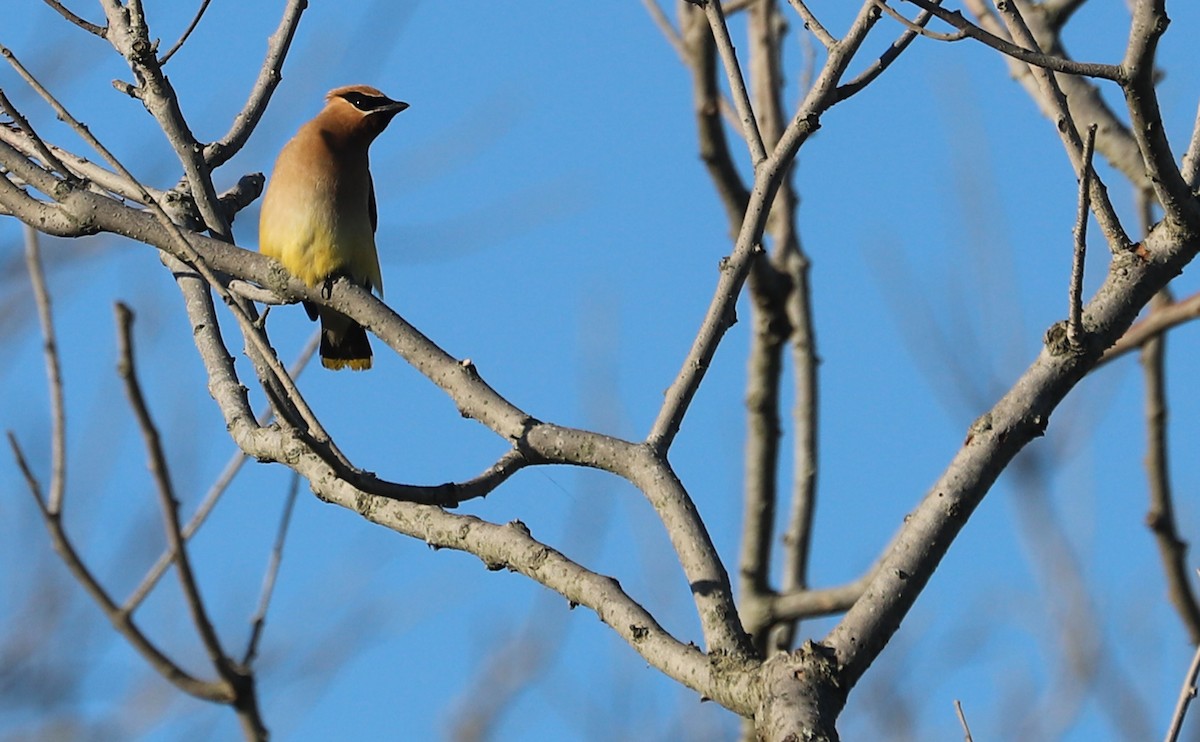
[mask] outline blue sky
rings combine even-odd
[[[620,3],[484,2],[314,3],[304,16],[277,95],[248,147],[217,175],[218,188],[271,166],[274,155],[333,86],[364,81],[412,104],[376,143],[371,155],[380,205],[379,243],[389,304],[453,355],[471,358],[492,386],[539,419],[643,437],[707,307],[729,230],[696,152],[688,75],[637,1]],[[1056,135],[995,54],[974,44],[919,41],[874,86],[830,112],[797,161],[802,238],[812,259],[822,386],[821,496],[814,547],[813,582],[835,585],[865,570],[958,447],[967,427],[1034,358],[1045,328],[1065,315],[1076,185]],[[471,556],[430,550],[318,501],[302,490],[263,647],[260,696],[277,740],[430,738],[442,736],[491,649],[530,622],[554,653],[545,673],[503,718],[496,739],[729,738],[732,717],[661,678],[595,619],[516,575],[488,572]],[[1028,502],[1048,502],[1093,593],[1106,656],[1142,703],[1155,736],[1163,731],[1191,650],[1167,602],[1146,512],[1139,373],[1129,357],[1084,382],[1028,453],[1054,458],[1044,479],[1003,478],[963,532],[880,664],[852,696],[840,726],[847,739],[872,737],[892,695],[908,703],[916,739],[959,735],[951,702],[960,698],[980,739],[1011,735],[1017,698],[1054,697],[1060,642],[1045,557],[1023,533],[1046,518]],[[134,307],[141,369],[185,504],[194,506],[234,450],[206,391],[173,283],[148,248],[104,237],[79,244],[47,240],[45,252],[64,261],[50,273],[67,375],[71,469],[68,524],[117,595],[130,590],[161,543],[144,458],[116,376],[112,301]],[[677,635],[699,640],[685,583],[652,511],[629,485],[591,471],[527,469],[470,511],[500,522],[520,517],[537,535],[598,570],[615,576]],[[400,360],[382,352],[368,375],[306,370],[300,385],[327,427],[357,464],[392,479],[423,484],[470,477],[506,448]],[[106,44],[66,25],[40,2],[21,0],[0,38],[147,183],[166,188],[177,178],[168,147],[140,106],[108,84],[130,73]],[[747,321],[727,335],[671,457],[730,566],[737,550]],[[166,691],[84,604],[90,638],[60,632],[63,651],[76,650],[88,679],[80,705],[141,739],[228,739],[237,734],[233,714]],[[194,544],[206,595],[230,644],[243,643],[289,476],[281,466],[248,466]],[[276,3],[217,3],[167,71],[198,138],[219,138],[242,105],[280,11]],[[20,330],[1,364],[4,421],[45,473],[48,428],[38,337]],[[1200,404],[1184,382],[1196,374],[1195,329],[1183,328],[1169,341],[1175,481],[1182,534],[1193,539],[1200,525],[1194,502],[1200,473],[1186,455]],[[1177,152],[1189,137],[1200,81],[1185,39],[1194,38],[1200,9],[1176,2],[1161,54],[1163,112]],[[27,559],[55,562],[13,465],[0,466],[5,593],[28,595]],[[1126,24],[1119,3],[1091,3],[1066,42],[1080,59],[1117,61]],[[140,614],[157,638],[196,670],[204,665],[171,582]],[[1085,696],[1056,739],[1119,739],[1106,698]],[[9,71],[0,69],[0,85],[49,139],[82,150]],[[313,329],[301,310],[274,309],[270,329],[282,359],[294,357]],[[168,45],[190,19],[190,8],[150,8],[152,28]],[[146,729],[128,709],[166,702],[173,720]],[[254,248],[258,209],[251,207],[233,225],[239,245]],[[1135,232],[1130,191],[1104,168],[1116,205]],[[1092,243],[1087,286],[1097,285],[1107,265],[1104,244]],[[19,255],[19,225],[0,220],[0,251]],[[837,29],[846,3],[818,0],[811,7]],[[881,48],[897,30],[882,22],[873,48]],[[795,86],[800,54],[790,49],[788,81]],[[970,392],[948,370],[956,363],[968,371]],[[17,620],[0,608],[0,629]],[[1185,274],[1176,293],[1196,290]],[[819,637],[830,622],[805,627]]]

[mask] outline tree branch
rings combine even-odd
[[[1083,348],[1084,338],[1082,307],[1084,264],[1086,252],[1086,233],[1090,200],[1090,186],[1093,173],[1092,160],[1097,126],[1093,124],[1088,128],[1083,151],[1083,171],[1079,181],[1079,190],[1071,279],[1069,294],[1069,312],[1067,328],[1067,337],[1073,349],[1079,350]]]
[[[1056,128],[1063,143],[1077,178],[1082,179],[1084,174],[1083,145],[1077,124],[1073,118],[1066,99],[1053,73],[1040,66],[1034,65],[1030,69],[1034,78],[1039,83],[1042,93],[1055,113]],[[1090,198],[1095,216],[1108,242],[1111,251],[1115,253],[1128,249],[1132,243],[1121,224],[1109,199],[1105,185],[1099,176],[1093,172],[1090,182]],[[1037,49],[1037,43],[1014,3],[1001,3],[1000,13],[1013,39]],[[914,0],[922,3],[927,0]]]
[[[1134,324],[1115,342],[1106,351],[1097,365],[1103,365],[1140,347],[1154,338],[1162,335],[1170,329],[1200,317],[1200,292],[1185,299],[1170,304],[1153,307],[1146,317]]]
[[[756,118],[747,91],[746,85],[729,32],[720,0],[704,0],[702,4],[719,54],[722,60],[744,137],[748,145],[753,166],[757,170],[767,156]]]
[[[79,27],[101,38],[105,38],[107,33],[107,28],[94,24],[83,19],[72,12],[63,5],[60,0],[44,0],[46,4],[56,11],[64,18]]]
[[[871,0],[867,0],[846,36],[828,55],[825,65],[769,157],[756,168],[754,185],[732,254],[722,264],[722,270],[713,299],[679,373],[667,391],[665,400],[647,438],[647,443],[657,451],[665,453],[669,448],[723,336],[735,320],[734,306],[755,255],[761,251],[762,233],[778,188],[800,147],[819,126],[821,114],[837,102],[834,93],[848,63],[879,16]]]
[[[228,704],[234,695],[225,683],[202,681],[189,674],[159,650],[134,623],[131,616],[118,607],[84,563],[66,533],[60,512],[51,511],[15,437],[10,431],[8,436],[14,457],[38,506],[53,546],[73,576],[83,587],[120,635],[165,679],[180,690],[199,699]]]
[[[1189,184],[1177,167],[1167,137],[1159,109],[1156,85],[1155,58],[1158,42],[1169,23],[1165,10],[1165,0],[1137,0],[1134,5],[1129,41],[1122,67],[1127,75],[1122,86],[1130,116],[1131,130],[1138,145],[1151,186],[1167,217],[1188,223],[1192,229],[1200,228],[1200,210]]]
[[[721,113],[721,97],[717,76],[716,50],[711,30],[699,11],[684,3],[681,7],[681,33],[685,52],[683,58],[692,75],[692,90],[700,156],[717,191],[731,226],[740,224],[745,214],[749,193],[739,173],[730,150]]]
[[[1160,334],[1143,344],[1140,356],[1145,387],[1145,411],[1147,438],[1145,462],[1150,503],[1145,522],[1153,533],[1163,566],[1170,599],[1193,645],[1200,645],[1200,608],[1192,588],[1190,572],[1186,566],[1188,545],[1180,536],[1176,525],[1169,467],[1165,362],[1165,335]],[[1160,293],[1151,304],[1159,310],[1169,305],[1169,298]]]
[[[158,66],[165,66],[169,60],[183,45],[198,25],[212,0],[202,0],[199,9],[188,26],[171,48],[158,59]]]
[[[282,69],[302,13],[307,8],[308,0],[288,0],[278,27],[269,39],[267,53],[254,85],[242,110],[236,115],[229,131],[221,139],[204,146],[203,157],[209,168],[216,168],[228,161],[242,148],[259,122],[274,91],[282,78]]]
[[[1190,702],[1197,694],[1197,679],[1200,675],[1200,645],[1193,654],[1193,659],[1185,676],[1167,734],[1165,738],[1166,742],[1176,742],[1182,729],[1182,725]]]
[[[219,668],[225,656],[204,606],[183,541],[178,514],[178,504],[158,431],[150,415],[137,378],[131,331],[133,312],[124,304],[119,302],[114,306],[118,332],[118,373],[124,384],[127,397],[142,434],[148,458],[148,467],[153,477],[160,502],[168,544],[174,556],[174,561],[185,600],[200,638],[214,666]]]
[[[24,230],[26,263],[29,274],[43,338],[43,351],[50,405],[51,427],[51,474],[48,500],[45,504],[45,511],[58,518],[62,511],[66,487],[66,417],[62,373],[52,309],[52,302],[41,261],[38,235],[34,229],[26,225]]]
[[[945,41],[959,40],[953,34],[934,34],[925,28],[932,15],[925,11],[921,12],[914,21],[910,21],[885,3],[880,1],[879,6],[908,28],[871,64],[852,80],[840,86],[838,96],[841,101],[859,92],[881,75],[890,66],[918,35],[926,35]],[[937,4],[942,0],[932,0]]]
[[[1019,46],[991,33],[966,19],[960,11],[950,11],[941,7],[932,0],[904,0],[942,20],[966,35],[1006,55],[1037,68],[1070,74],[1111,80],[1120,83],[1124,81],[1124,70],[1118,65],[1092,63],[1082,63],[1059,56],[1047,54],[1037,49],[1037,45]],[[1001,12],[1016,12],[1007,2]],[[1013,38],[1018,42],[1027,43],[1025,39]]]
[[[1001,471],[1028,442],[1042,434],[1052,410],[1101,357],[1098,349],[1109,345],[1131,325],[1141,307],[1200,251],[1200,236],[1164,220],[1153,229],[1143,243],[1146,258],[1130,252],[1117,255],[1105,281],[1087,305],[1094,340],[1084,353],[1065,352],[1061,325],[1047,334],[1047,347],[999,402],[972,425],[962,448],[916,510],[910,514],[866,590],[869,600],[860,600],[826,638],[844,671],[841,681],[846,689],[853,685],[879,653],[917,597],[954,538]]]
[[[790,4],[804,22],[804,27],[812,33],[822,44],[827,49],[834,47],[839,41],[829,33],[807,6],[804,0],[789,0]]]
[[[266,621],[266,615],[269,608],[282,558],[284,544],[286,540],[294,505],[298,495],[300,476],[293,471],[275,540],[264,577],[258,605],[251,621],[251,633],[241,664],[245,667],[250,667],[256,658]]]
[[[203,524],[221,497],[226,491],[249,457],[239,449],[230,459],[202,500],[195,512],[183,528],[182,534],[185,543]],[[139,584],[126,600],[123,607],[125,611],[133,613],[153,589],[162,575],[175,558],[174,550],[168,547],[151,568]],[[288,371],[292,379],[297,379],[317,350],[321,330],[316,329]],[[269,406],[255,418],[259,426],[266,425],[273,417],[272,410]]]
[[[218,207],[217,195],[211,177],[211,170],[203,155],[203,149],[192,133],[181,111],[176,93],[164,74],[156,56],[155,44],[151,40],[140,2],[132,2],[125,6],[118,0],[100,0],[109,21],[107,39],[126,60],[137,79],[137,86],[127,91],[136,96],[155,119],[183,167],[190,193],[208,230],[216,237],[232,243],[232,233],[227,220]]]

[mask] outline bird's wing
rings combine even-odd
[[[372,233],[376,233],[378,220],[375,192],[373,184],[373,179],[368,175],[368,207]]]

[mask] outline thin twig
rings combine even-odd
[[[679,33],[664,12],[656,0],[642,0],[643,4],[655,25],[676,52],[680,59],[686,61],[689,56]]]
[[[1165,738],[1165,742],[1176,742],[1181,731],[1183,722],[1189,705],[1198,692],[1197,683],[1197,678],[1200,674],[1200,645],[1198,645],[1183,682],[1169,728]]]
[[[1155,61],[1158,44],[1169,23],[1165,8],[1165,0],[1143,1],[1133,3],[1128,46],[1121,66],[1126,72],[1126,80],[1122,85],[1130,122],[1130,129],[1139,149],[1149,184],[1167,217],[1188,225],[1193,230],[1200,229],[1200,212],[1188,181],[1176,165],[1159,107],[1158,90],[1159,73]]]
[[[968,725],[961,703],[958,699],[954,699],[954,703],[956,714],[964,733],[964,742],[973,742],[973,738]]]
[[[38,234],[32,227],[24,224],[26,261],[43,336],[43,351],[50,402],[51,424],[51,475],[48,500],[46,506],[48,512],[56,516],[61,514],[66,486],[66,428],[63,380],[52,310],[52,302],[41,261]]]
[[[1047,23],[1051,29],[1057,32],[1068,22],[1075,12],[1085,4],[1088,0],[1043,0],[1040,5],[1040,11],[1046,19]]]
[[[877,4],[883,11],[906,28],[912,34],[923,36],[937,41],[952,42],[962,40],[968,37],[967,32],[961,29],[953,33],[935,32],[924,27],[933,14],[923,10],[916,21],[910,20],[898,11],[887,4],[886,0],[879,0]]]
[[[1088,128],[1084,143],[1082,173],[1079,179],[1077,218],[1074,233],[1074,247],[1069,298],[1069,312],[1067,330],[1068,341],[1073,349],[1080,351],[1083,347],[1084,331],[1082,321],[1083,287],[1086,247],[1086,237],[1090,199],[1091,180],[1093,172],[1092,164],[1097,126],[1094,122]]]
[[[185,543],[203,524],[215,506],[249,458],[244,452],[238,450],[231,457],[183,529],[182,534]],[[125,601],[123,609],[130,613],[135,612],[176,557],[173,548],[168,547],[151,568],[136,588]],[[291,377],[297,380],[318,348],[321,331],[316,329],[290,368]],[[260,426],[267,424],[274,416],[269,406],[255,418]]]
[[[60,513],[51,513],[45,504],[45,498],[15,437],[10,430],[8,437],[16,462],[24,477],[29,490],[37,503],[54,547],[71,573],[96,603],[113,626],[147,661],[158,673],[182,691],[200,699],[228,704],[234,697],[227,683],[203,681],[191,675],[160,651],[137,626],[129,615],[114,602],[80,557],[66,533]]]
[[[1045,100],[1054,113],[1052,117],[1061,140],[1078,178],[1083,178],[1083,144],[1080,133],[1057,77],[1046,68],[1032,63],[1029,68]],[[1128,250],[1132,243],[1113,207],[1102,179],[1094,171],[1090,180],[1090,198],[1097,221],[1105,236],[1111,252],[1115,254]],[[1040,47],[1014,2],[1005,2],[998,6],[1002,18],[1012,38],[1016,41],[1035,49]],[[908,0],[924,5],[928,0]]]
[[[268,49],[254,85],[242,110],[236,115],[229,131],[221,138],[204,147],[203,156],[209,168],[215,168],[225,163],[242,148],[259,122],[274,92],[282,78],[282,68],[303,12],[308,6],[307,0],[288,0],[278,27],[268,40]]]
[[[1181,172],[1183,177],[1189,188],[1195,191],[1200,185],[1200,106],[1198,109],[1189,144],[1182,159]]]
[[[681,33],[685,52],[683,59],[692,75],[692,91],[700,157],[718,193],[732,229],[736,229],[745,216],[749,195],[731,151],[726,133],[726,124],[721,114],[723,101],[718,78],[715,43],[707,21],[699,10],[681,5]]]
[[[804,23],[805,28],[811,32],[827,49],[831,48],[839,42],[832,34],[831,35],[807,6],[803,0],[789,0],[790,4],[800,16]]]
[[[19,129],[29,137],[38,155],[46,166],[53,168],[69,180],[74,180],[75,176],[49,148],[45,142],[37,134],[29,122],[20,111],[14,107],[1,89],[0,91],[0,106],[14,121]]]
[[[191,34],[198,25],[212,0],[202,0],[200,7],[189,25],[172,47],[158,59],[159,66],[164,66],[175,53],[180,49]]]
[[[766,158],[766,151],[756,118],[748,95],[744,76],[742,74],[735,49],[726,23],[721,3],[717,0],[709,0],[703,5],[720,56],[724,65],[728,82],[741,125],[743,135],[746,140],[755,170]]]
[[[891,65],[919,34],[930,33],[924,29],[932,16],[926,11],[921,11],[914,21],[909,21],[897,12],[895,17],[901,18],[903,24],[915,27],[905,31],[871,64],[850,81],[838,87],[838,95],[839,101],[850,97],[863,89],[888,69]],[[885,3],[879,3],[888,11],[895,12]],[[950,41],[956,40],[948,37],[943,40]],[[933,0],[939,4],[942,0]]]
[[[125,59],[136,76],[137,87],[118,87],[138,99],[155,120],[182,167],[190,196],[206,228],[214,237],[232,243],[233,237],[229,222],[219,207],[210,167],[203,156],[203,148],[196,139],[183,115],[176,92],[152,53],[148,53],[154,46],[140,0],[130,0],[127,4],[111,0],[104,0],[102,4],[109,22],[108,41]]]
[[[932,0],[905,0],[921,9],[927,11],[967,35],[1004,54],[1036,67],[1063,73],[1106,79],[1121,83],[1125,80],[1125,74],[1120,65],[1077,62],[1063,57],[1036,51],[1036,44],[1030,43],[1028,48],[1017,45],[991,33],[965,18],[960,11],[951,11],[941,7]],[[1014,41],[1029,42],[1014,37]],[[1006,6],[1014,4],[1005,2]]]
[[[879,16],[872,3],[866,2],[862,7],[843,40],[830,50],[824,67],[780,137],[769,158],[756,168],[755,181],[731,256],[723,262],[720,278],[707,312],[679,372],[666,393],[664,402],[647,437],[647,442],[657,453],[665,452],[670,446],[723,336],[734,320],[733,308],[757,252],[761,251],[761,237],[777,190],[800,147],[820,125],[820,116],[831,106],[836,104],[836,88],[848,65]]]
[[[1165,335],[1160,334],[1144,344],[1140,355],[1145,388],[1145,409],[1147,444],[1145,463],[1150,503],[1145,522],[1153,534],[1163,567],[1168,589],[1168,596],[1193,644],[1200,645],[1200,612],[1186,566],[1188,545],[1181,537],[1177,527],[1170,476],[1165,359]],[[1162,307],[1170,304],[1169,298],[1161,291],[1152,301],[1152,305]]]
[[[1138,348],[1150,340],[1175,327],[1200,317],[1200,292],[1185,299],[1163,306],[1155,307],[1141,320],[1133,325],[1106,351],[1097,365],[1105,364]]]
[[[50,143],[46,142],[46,147],[77,178],[85,181],[93,191],[104,195],[113,194],[123,199],[140,203],[141,195],[134,186],[115,173],[99,165]],[[22,154],[30,158],[38,156],[38,143],[24,131],[10,127],[0,126],[0,139]],[[146,188],[156,200],[162,197],[163,192],[156,189]]]
[[[266,618],[282,559],[283,551],[295,503],[298,495],[300,478],[299,474],[293,471],[282,514],[264,578],[257,609],[251,620],[252,630],[242,661],[243,666],[250,667],[257,655],[258,645],[263,634]]]
[[[174,554],[174,560],[183,593],[197,631],[215,667],[219,672],[226,663],[226,657],[208,615],[191,567],[180,525],[178,503],[158,430],[151,417],[137,377],[132,335],[133,313],[124,303],[115,304],[119,350],[118,373],[124,383],[128,399],[142,434],[148,457],[148,465],[155,482],[163,514],[168,543]]]
[[[839,586],[826,588],[802,589],[791,592],[778,594],[771,599],[769,608],[771,621],[778,623],[795,621],[846,612],[861,598],[866,587],[874,575],[878,565],[874,565],[857,579]]]
[[[59,0],[44,0],[46,4],[55,10],[66,19],[74,24],[95,35],[104,38],[107,32],[106,28],[89,22],[78,16],[65,7]]]

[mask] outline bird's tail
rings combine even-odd
[[[365,328],[341,314],[332,318],[329,312],[321,312],[322,332],[319,350],[323,367],[336,370],[348,367],[353,370],[366,370],[372,367],[372,351]]]

